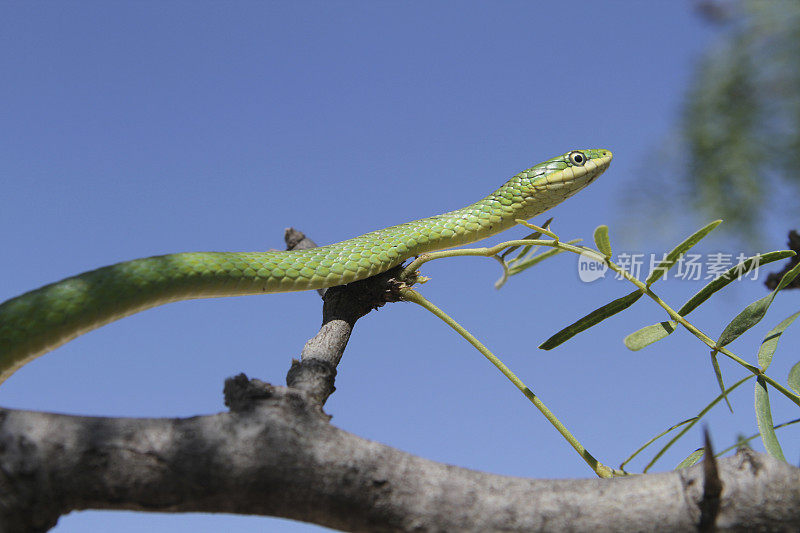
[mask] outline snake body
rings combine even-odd
[[[520,172],[493,193],[477,202],[461,209],[375,231],[331,245],[299,251],[180,253],[132,260],[86,272],[26,293],[0,304],[0,383],[29,361],[86,332],[131,314],[166,303],[189,299],[306,290],[340,285],[381,273],[416,255],[470,243],[500,232],[514,225],[516,219],[528,219],[558,204],[590,183],[609,166],[613,155],[607,149],[573,150]]]

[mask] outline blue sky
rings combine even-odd
[[[696,228],[696,222],[677,205],[667,226],[642,216],[635,229],[660,239],[633,241],[622,226],[625,191],[638,181],[656,149],[673,130],[695,61],[717,36],[692,13],[689,2],[490,2],[393,4],[386,2],[82,2],[5,2],[0,9],[0,254],[0,301],[61,278],[120,260],[181,251],[281,249],[283,228],[295,225],[320,243],[335,242],[371,230],[461,207],[490,192],[517,171],[576,147],[610,148],[616,155],[610,170],[587,190],[551,212],[560,236],[589,238],[597,224],[610,224],[614,249],[660,254]],[[620,340],[633,329],[663,319],[663,312],[646,301],[548,353],[535,347],[566,324],[630,290],[620,281],[579,282],[576,258],[562,254],[495,291],[496,262],[463,257],[426,265],[423,293],[476,334],[530,386],[602,462],[615,465],[655,433],[699,411],[717,392],[706,349],[683,331],[641,353],[627,352]],[[223,378],[240,372],[282,385],[291,361],[319,326],[321,305],[315,292],[175,303],[136,315],[84,336],[26,366],[0,387],[1,406],[108,416],[185,416],[219,412]],[[528,477],[586,477],[592,474],[530,404],[479,355],[433,317],[410,304],[394,304],[360,320],[340,367],[336,390],[325,408],[338,427],[421,456],[475,469]],[[113,531],[321,531],[318,527],[271,519],[219,516],[84,512],[62,518],[55,532]],[[759,283],[740,283],[692,315],[713,337],[741,307],[765,294]],[[708,420],[718,447],[754,430],[751,384],[734,393],[735,415],[718,408]],[[757,331],[732,347],[752,361],[762,334],[795,309],[783,295]],[[656,287],[666,300],[678,306],[703,283],[674,279]],[[796,332],[787,332],[772,372],[782,382],[791,364]],[[698,428],[658,465],[668,470],[700,444]],[[702,251],[745,252],[735,241],[715,237]],[[776,421],[797,417],[788,403],[773,393]],[[784,433],[786,457],[796,463],[798,430]],[[783,248],[783,229],[761,251]],[[730,382],[745,373],[722,362]]]

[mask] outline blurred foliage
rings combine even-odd
[[[635,195],[638,203],[644,195],[650,195],[648,211],[652,213],[653,202],[669,200],[676,205],[690,205],[703,218],[724,218],[726,230],[752,242],[760,237],[759,228],[763,216],[777,207],[788,207],[793,214],[798,209],[794,194],[786,194],[786,186],[800,186],[800,93],[800,0],[695,0],[694,5],[700,17],[721,29],[720,38],[698,62],[685,100],[678,136],[662,145],[656,164],[671,176],[655,175]],[[653,197],[654,183],[660,193]],[[676,174],[682,179],[675,185]],[[652,160],[646,164],[652,169]]]

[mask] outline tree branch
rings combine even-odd
[[[355,324],[359,318],[391,301],[398,301],[394,295],[395,285],[393,279],[400,273],[400,267],[396,267],[386,272],[346,285],[319,290],[324,302],[322,326],[317,334],[305,344],[300,361],[294,360],[286,378],[287,386],[306,392],[309,396],[310,401],[322,406],[335,389],[334,383],[337,367],[341,359]],[[289,227],[284,235],[288,250],[313,248],[317,245],[302,233]]]
[[[702,465],[675,472],[609,480],[536,480],[493,475],[433,462],[353,435],[334,427],[302,391],[250,382],[242,376],[227,381],[228,396],[251,397],[228,413],[184,419],[95,418],[11,410],[0,413],[0,523],[2,531],[44,531],[55,524],[61,514],[83,509],[109,509],[170,512],[219,512],[285,517],[349,531],[422,531],[653,530],[655,523],[662,531],[693,530],[700,524],[705,479]],[[718,473],[723,489],[716,526],[720,530],[796,530],[800,523],[800,469],[750,451],[740,451],[736,456],[718,461]],[[252,386],[259,394],[241,393]]]

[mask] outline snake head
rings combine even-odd
[[[531,218],[560,203],[588,185],[604,172],[610,164],[613,154],[607,149],[587,149],[583,150],[573,150],[562,155],[543,162],[516,175],[507,184],[517,198],[522,198],[525,205],[523,216],[518,218]]]

